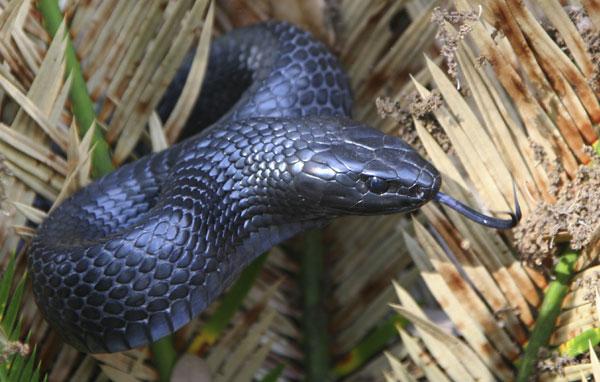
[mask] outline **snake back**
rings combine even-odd
[[[28,253],[29,269],[38,306],[46,319],[71,344],[85,352],[116,352],[148,344],[182,327],[214,301],[250,261],[273,246],[307,228],[321,226],[339,215],[388,213],[412,211],[433,197],[440,184],[439,173],[402,141],[350,120],[351,97],[348,82],[334,55],[306,32],[286,23],[270,22],[230,32],[212,44],[206,79],[196,106],[186,128],[186,132],[207,128],[170,148],[125,165],[74,194],[57,207],[40,226]],[[172,111],[190,66],[189,58],[168,90],[159,110],[164,118]]]

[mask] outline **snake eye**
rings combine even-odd
[[[388,187],[388,183],[386,180],[376,177],[372,177],[368,179],[367,183],[368,189],[372,192],[376,194],[382,194],[387,191]]]

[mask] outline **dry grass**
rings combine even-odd
[[[152,111],[186,51],[197,43],[196,75],[190,79],[179,109],[185,116],[202,78],[209,35],[268,18],[286,19],[308,29],[338,52],[351,78],[355,96],[354,118],[417,143],[444,176],[444,191],[478,208],[497,213],[513,209],[513,181],[526,219],[519,236],[533,233],[547,245],[571,238],[563,233],[577,223],[586,229],[577,273],[549,346],[559,346],[588,329],[600,327],[594,302],[600,246],[600,221],[581,194],[591,183],[580,179],[564,193],[571,195],[560,216],[567,229],[554,227],[537,208],[561,198],[556,191],[575,178],[581,165],[595,166],[584,171],[597,174],[590,145],[598,142],[600,115],[598,96],[600,9],[594,0],[575,2],[574,8],[565,8],[556,0],[523,3],[517,0],[453,1],[356,0],[156,1],[67,1],[70,28],[91,94],[99,109],[97,128],[103,131],[114,150],[116,164],[130,159],[132,150],[141,139],[157,151],[174,142],[184,118],[161,122]],[[520,261],[512,233],[485,229],[438,205],[427,204],[418,215],[344,219],[328,227],[329,318],[333,361],[341,359],[393,313],[389,304],[414,324],[398,330],[400,335],[345,380],[412,381],[424,376],[432,380],[511,380],[536,316],[553,258],[538,262],[536,270]],[[70,81],[65,74],[65,39],[49,39],[30,0],[2,0],[0,18],[0,141],[1,263],[34,233],[27,222],[40,222],[46,215],[34,204],[36,193],[55,203],[89,181],[90,136],[78,138],[67,98]],[[298,262],[276,249],[226,334],[205,355],[206,366],[217,380],[249,380],[285,363],[284,379],[299,380],[303,377],[297,282]],[[30,343],[38,345],[41,364],[51,381],[156,380],[148,349],[90,357],[62,344],[37,312],[29,290],[23,310],[23,333],[31,331]],[[560,369],[564,375],[546,371],[544,380],[580,379],[599,372],[595,355],[576,359]],[[202,317],[178,333],[177,346],[182,349],[201,327]],[[53,144],[64,150],[66,158],[54,153]],[[20,272],[24,270],[24,255],[18,257]],[[454,7],[459,13],[443,11]]]

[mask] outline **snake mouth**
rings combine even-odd
[[[502,219],[489,216],[481,213],[467,206],[461,202],[442,192],[441,191],[436,194],[433,199],[449,207],[469,219],[475,222],[488,227],[498,229],[510,229],[515,227],[519,222],[522,216],[521,210],[516,193],[516,190],[513,184],[515,212],[507,212],[511,219]]]

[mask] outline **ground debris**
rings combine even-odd
[[[596,296],[598,291],[597,288],[599,284],[600,280],[600,272],[597,271],[583,278],[577,279],[574,285],[574,289],[580,290],[578,289],[584,288],[585,292],[583,299],[593,304],[596,304]]]
[[[435,38],[441,43],[441,55],[445,58],[447,66],[447,73],[452,78],[453,82],[457,83],[457,70],[458,64],[456,60],[456,52],[459,46],[459,42],[465,38],[467,34],[471,32],[473,28],[471,24],[479,19],[481,10],[474,10],[466,12],[449,11],[437,7],[432,10],[431,21],[438,24],[439,28]],[[451,31],[447,24],[449,24],[457,28],[457,32]]]
[[[561,356],[558,351],[549,352],[548,349],[540,348],[537,366],[537,372],[540,373],[548,372],[555,374],[564,375],[564,368],[568,366],[589,362],[589,355],[586,354],[576,357]]]
[[[7,341],[4,337],[1,342],[0,357],[0,363],[5,363],[12,355],[18,354],[23,357],[28,355],[30,352],[30,348],[28,344],[25,344],[18,341]]]
[[[437,121],[432,113],[443,105],[442,97],[438,90],[434,89],[429,97],[423,98],[416,92],[406,97],[405,108],[402,101],[388,97],[378,97],[376,100],[376,107],[379,115],[382,119],[391,118],[395,120],[398,124],[398,134],[403,139],[423,156],[427,157],[426,152],[418,137],[413,123],[413,119],[419,120],[427,131],[431,134],[441,147],[447,153],[452,153],[452,148],[451,143],[447,135]]]
[[[411,115],[418,119],[424,119],[428,117],[431,113],[440,108],[443,104],[442,97],[439,90],[435,89],[431,91],[430,97],[424,98],[414,92],[413,98],[408,107],[409,111]]]
[[[588,245],[595,231],[600,225],[600,163],[596,158],[592,163],[586,166],[580,166],[575,179],[562,185],[556,193],[557,202],[553,204],[543,203],[537,206],[527,219],[515,229],[515,236],[517,247],[524,261],[532,266],[553,266],[555,261],[554,255],[560,243],[568,241],[573,249],[578,250]]]

